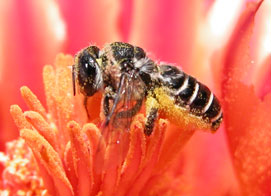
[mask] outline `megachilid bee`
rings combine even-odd
[[[146,119],[144,131],[145,135],[150,135],[153,130],[155,122],[159,116],[165,117],[176,124],[184,123],[199,129],[211,130],[214,131],[218,129],[222,121],[223,116],[221,107],[219,102],[215,95],[203,84],[185,73],[181,69],[169,64],[157,63],[146,56],[146,54],[142,48],[121,42],[115,42],[107,45],[101,50],[95,46],[90,46],[81,50],[75,57],[75,63],[72,68],[74,92],[76,83],[78,84],[80,91],[86,98],[91,96],[100,91],[103,93],[102,103],[103,105],[102,109],[105,117],[105,121],[104,125],[129,129],[131,120],[138,112],[144,102],[146,109]]]

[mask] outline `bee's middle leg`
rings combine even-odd
[[[109,94],[106,94],[103,99],[103,112],[106,117],[107,117],[110,111],[110,100],[114,100],[113,96]]]
[[[158,117],[158,113],[159,105],[156,99],[152,97],[148,97],[146,103],[146,119],[144,131],[145,135],[150,136],[153,131],[154,126],[156,121]]]
[[[132,108],[125,111],[123,111],[119,112],[116,116],[116,118],[131,118],[135,115],[136,115],[139,110],[140,110],[141,106],[142,106],[143,98],[139,99],[138,99],[135,104]]]

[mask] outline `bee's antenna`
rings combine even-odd
[[[76,90],[75,77],[76,77],[75,74],[75,69],[73,64],[72,66],[72,77],[73,89],[73,93],[74,97],[76,94]]]

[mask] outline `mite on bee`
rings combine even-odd
[[[175,66],[168,64],[157,63],[149,58],[142,48],[121,42],[115,42],[107,45],[101,50],[95,46],[90,46],[81,50],[75,57],[75,63],[72,70],[74,91],[77,83],[82,94],[86,97],[92,96],[100,90],[103,94],[102,102],[103,104],[103,113],[105,116],[105,126],[109,125],[115,127],[129,128],[132,119],[138,112],[144,102],[146,106],[146,119],[144,133],[149,136],[153,130],[155,122],[160,114],[161,115],[173,121],[178,125],[179,121],[183,123],[189,123],[200,129],[209,129],[213,131],[217,130],[221,123],[223,118],[221,106],[215,95],[204,85]]]

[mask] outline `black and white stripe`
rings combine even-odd
[[[208,87],[204,85],[199,82],[193,77],[186,74],[174,66],[166,65],[160,65],[160,74],[162,78],[163,84],[170,89],[172,95],[174,96],[175,102],[178,106],[187,108],[193,115],[200,117],[206,122],[211,124],[212,129],[215,130],[219,127],[223,117],[222,110],[219,102],[215,95],[210,91]]]

